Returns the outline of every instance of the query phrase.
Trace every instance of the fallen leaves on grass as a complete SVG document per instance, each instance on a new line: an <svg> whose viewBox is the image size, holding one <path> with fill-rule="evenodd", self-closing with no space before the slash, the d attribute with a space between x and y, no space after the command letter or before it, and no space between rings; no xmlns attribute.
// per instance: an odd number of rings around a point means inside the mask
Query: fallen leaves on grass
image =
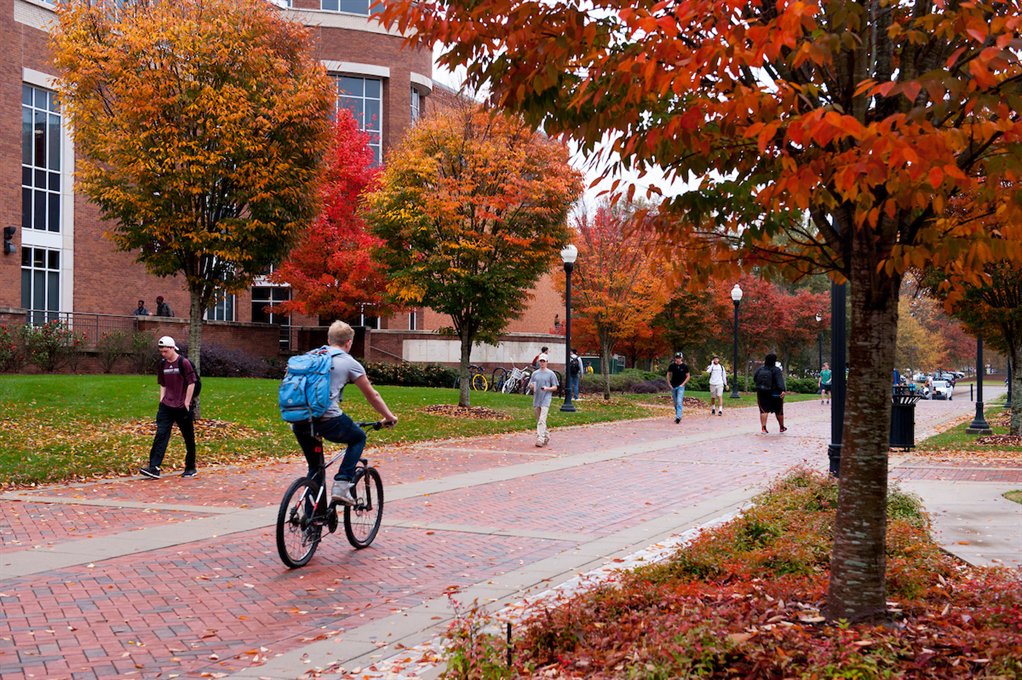
<svg viewBox="0 0 1022 680"><path fill-rule="evenodd" d="M201 418L195 421L195 430L196 438L205 440L218 439L253 438L260 436L256 430L228 421ZM119 433L151 437L155 435L156 429L155 420L134 420L120 426Z"/></svg>
<svg viewBox="0 0 1022 680"><path fill-rule="evenodd" d="M418 410L425 413L450 417L474 419L503 420L509 420L513 417L503 412L485 407L474 406L466 407L448 404L438 404L424 407Z"/></svg>
<svg viewBox="0 0 1022 680"><path fill-rule="evenodd" d="M976 443L984 445L1005 446L1022 447L1022 436L1018 435L1000 434L981 436L976 439Z"/></svg>

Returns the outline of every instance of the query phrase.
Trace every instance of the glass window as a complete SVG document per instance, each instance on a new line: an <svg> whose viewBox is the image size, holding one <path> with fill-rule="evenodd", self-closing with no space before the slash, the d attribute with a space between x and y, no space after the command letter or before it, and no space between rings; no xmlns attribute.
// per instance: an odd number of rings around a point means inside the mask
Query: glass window
<svg viewBox="0 0 1022 680"><path fill-rule="evenodd" d="M347 108L353 115L360 130L369 134L369 145L374 154L376 165L382 164L382 120L383 116L382 97L382 80L378 79L349 76L335 76L338 95L336 105L338 109Z"/></svg>
<svg viewBox="0 0 1022 680"><path fill-rule="evenodd" d="M291 347L290 335L291 319L289 315L285 315L269 312L268 308L276 304L290 300L291 296L291 291L289 287L281 286L256 286L251 289L252 299L251 303L252 321L256 323L268 323L280 326L280 349L287 352Z"/></svg>
<svg viewBox="0 0 1022 680"><path fill-rule="evenodd" d="M327 11L335 11L368 16L371 0L321 0L321 9Z"/></svg>
<svg viewBox="0 0 1022 680"><path fill-rule="evenodd" d="M421 116L422 111L421 106L422 102L420 92L414 87L412 87L410 92L411 98L411 122L414 124Z"/></svg>
<svg viewBox="0 0 1022 680"><path fill-rule="evenodd" d="M29 322L39 325L59 319L60 277L60 251L22 245L21 305L29 312Z"/></svg>
<svg viewBox="0 0 1022 680"><path fill-rule="evenodd" d="M60 232L61 212L60 192L62 135L60 113L54 92L23 83L22 115L22 228L53 232Z"/></svg>
<svg viewBox="0 0 1022 680"><path fill-rule="evenodd" d="M408 330L417 330L417 320L416 313L414 310L409 313L409 321Z"/></svg>
<svg viewBox="0 0 1022 680"><path fill-rule="evenodd" d="M212 321L235 321L235 295L231 294L227 295L219 296L206 311L206 319Z"/></svg>

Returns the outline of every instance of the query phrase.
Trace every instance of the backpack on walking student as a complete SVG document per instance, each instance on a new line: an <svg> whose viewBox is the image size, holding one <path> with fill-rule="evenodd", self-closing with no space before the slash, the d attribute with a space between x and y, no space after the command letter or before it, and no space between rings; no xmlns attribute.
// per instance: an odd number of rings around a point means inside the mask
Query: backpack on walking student
<svg viewBox="0 0 1022 680"><path fill-rule="evenodd" d="M290 423L307 422L322 416L330 406L330 374L333 364L333 357L341 353L341 351L324 346L309 352L289 358L286 373L280 385L278 393L280 411L283 420Z"/></svg>
<svg viewBox="0 0 1022 680"><path fill-rule="evenodd" d="M756 391L771 392L774 386L774 382L773 371L764 365L755 371L753 378Z"/></svg>
<svg viewBox="0 0 1022 680"><path fill-rule="evenodd" d="M581 365L581 358L576 357L571 360L570 367L570 375L575 376L580 375L582 370Z"/></svg>

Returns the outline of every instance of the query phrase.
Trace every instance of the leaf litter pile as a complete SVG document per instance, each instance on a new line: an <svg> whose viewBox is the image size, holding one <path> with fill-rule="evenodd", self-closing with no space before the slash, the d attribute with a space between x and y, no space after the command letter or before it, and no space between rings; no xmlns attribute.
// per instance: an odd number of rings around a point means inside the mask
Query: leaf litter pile
<svg viewBox="0 0 1022 680"><path fill-rule="evenodd" d="M837 482L816 471L797 470L756 499L756 504L728 523L706 531L666 560L619 573L612 581L530 604L513 638L513 667L506 669L503 627L477 608L456 620L448 633L448 677L615 678L851 678L1004 679L1022 676L1022 584L1018 570L969 567L941 550L929 536L929 522L917 499L893 489L888 501L887 580L887 621L876 623L829 622L824 617L837 493Z"/></svg>
<svg viewBox="0 0 1022 680"><path fill-rule="evenodd" d="M250 438L260 436L256 430L233 422L213 419L200 418L194 421L196 439L208 440L219 439ZM121 425L117 430L124 434L151 437L156 434L156 425L154 419L130 421Z"/></svg>
<svg viewBox="0 0 1022 680"><path fill-rule="evenodd" d="M501 411L484 407L474 406L466 407L448 404L438 404L424 407L418 410L427 414L466 419L495 420L509 420L513 418L510 415Z"/></svg>

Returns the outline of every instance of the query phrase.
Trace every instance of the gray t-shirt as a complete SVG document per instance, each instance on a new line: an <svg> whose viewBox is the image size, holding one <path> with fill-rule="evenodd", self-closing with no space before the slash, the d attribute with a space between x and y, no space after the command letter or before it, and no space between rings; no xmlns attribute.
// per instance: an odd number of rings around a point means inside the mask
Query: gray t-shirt
<svg viewBox="0 0 1022 680"><path fill-rule="evenodd" d="M345 385L354 381L367 373L364 368L357 360L347 353L336 348L330 348L331 353L335 353L333 360L333 366L330 376L330 406L321 418L331 418L340 416L343 412L339 405Z"/></svg>
<svg viewBox="0 0 1022 680"><path fill-rule="evenodd" d="M554 392L542 390L543 387L555 387L559 385L556 373L548 369L539 369L532 373L529 383L533 386L534 392L533 407L539 407L550 406Z"/></svg>

